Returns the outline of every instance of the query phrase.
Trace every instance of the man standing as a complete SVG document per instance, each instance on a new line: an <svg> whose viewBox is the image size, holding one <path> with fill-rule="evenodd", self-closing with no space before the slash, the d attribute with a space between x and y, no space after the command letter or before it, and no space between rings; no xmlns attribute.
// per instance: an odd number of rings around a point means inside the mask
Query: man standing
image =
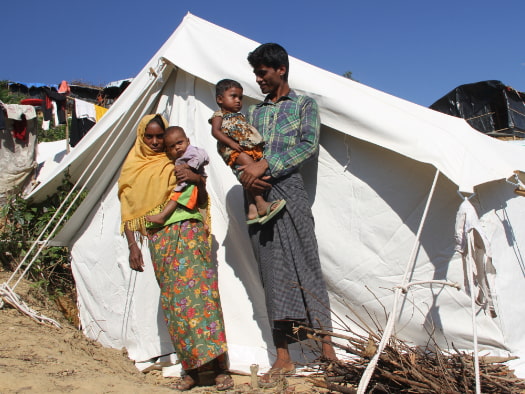
<svg viewBox="0 0 525 394"><path fill-rule="evenodd" d="M319 144L320 121L317 104L312 98L296 94L288 85L289 62L287 51L278 44L268 43L260 46L248 55L248 61L252 67L261 91L267 95L264 102L249 108L248 120L262 135L265 142L264 158L241 168L240 181L246 189L259 190L267 189L269 201L283 199L287 201L286 206L271 220L264 224L250 225L250 235L265 292L267 309L277 352L277 358L269 372L260 379L261 387L275 386L281 375L294 371L294 364L289 353L288 344L294 341L293 326L302 325L328 330L332 330L328 296L321 269L312 213L299 169L303 162L317 155ZM329 336L325 336L321 354L327 359L337 359Z"/></svg>

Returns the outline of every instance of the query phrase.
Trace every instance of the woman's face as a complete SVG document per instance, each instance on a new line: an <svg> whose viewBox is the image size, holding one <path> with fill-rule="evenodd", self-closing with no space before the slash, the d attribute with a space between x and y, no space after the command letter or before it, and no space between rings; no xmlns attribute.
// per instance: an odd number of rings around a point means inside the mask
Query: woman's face
<svg viewBox="0 0 525 394"><path fill-rule="evenodd" d="M164 142L164 130L160 126L160 125L155 122L152 122L147 125L143 138L143 141L149 148L158 153L163 152L165 147Z"/></svg>

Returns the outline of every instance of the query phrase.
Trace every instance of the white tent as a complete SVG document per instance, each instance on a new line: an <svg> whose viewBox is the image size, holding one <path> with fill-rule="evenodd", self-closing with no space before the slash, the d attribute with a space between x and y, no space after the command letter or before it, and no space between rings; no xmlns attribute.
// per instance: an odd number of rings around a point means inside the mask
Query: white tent
<svg viewBox="0 0 525 394"><path fill-rule="evenodd" d="M400 283L406 264L413 256L415 267L410 272L411 281L444 280L464 284L462 257L455 250L454 236L455 216L462 199L457 192L464 192L476 208L485 234L490 242L496 275L493 287L497 316L493 318L478 306L475 319L480 350L525 355L525 324L521 324L525 294L525 198L513 194L513 186L504 181L516 170L525 170L524 148L494 140L470 128L466 122L394 97L292 58L290 62L290 86L315 98L320 106L322 124L320 158L303 169L316 222L322 265L330 295L335 327L345 324L355 329L352 310L369 322L371 317L384 326L387 312L392 307L394 287ZM235 78L244 86L245 106L263 99L245 57L259 44L189 14L173 34L146 65L114 105L50 176L29 196L40 200L53 193L67 167L73 178L90 191L86 199L54 241L72 245L73 268L78 291L81 320L86 335L114 348L126 347L132 360L143 361L172 351L158 304L158 289L149 263L144 273L134 274L129 268L126 242L119 233L120 213L116 184L122 163L135 138L135 130L140 118L147 113L162 113L172 125L184 126L193 144L205 148L211 157L208 186L212 203L213 256L219 266L219 282L233 369L248 371L251 363L268 366L273 353L263 294L244 222L241 187L217 154L207 119L216 108L213 85L222 78ZM394 334L419 345L427 343L430 330L443 349L453 343L457 348L472 349L471 299L462 286L460 290L434 283L411 287L398 312ZM431 202L425 220L421 221L427 200ZM437 182L432 198L428 199L434 178ZM519 374L525 375L525 368L517 364Z"/></svg>

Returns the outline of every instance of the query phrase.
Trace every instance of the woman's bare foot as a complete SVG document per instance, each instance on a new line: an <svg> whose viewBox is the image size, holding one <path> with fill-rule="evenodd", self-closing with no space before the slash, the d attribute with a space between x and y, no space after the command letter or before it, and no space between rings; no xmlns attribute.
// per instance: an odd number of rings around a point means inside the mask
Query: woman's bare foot
<svg viewBox="0 0 525 394"><path fill-rule="evenodd" d="M225 391L230 389L234 387L234 381L229 373L223 372L216 376L215 381L216 385L216 389L219 391Z"/></svg>
<svg viewBox="0 0 525 394"><path fill-rule="evenodd" d="M177 390L182 391L187 391L192 389L196 384L195 380L190 376L188 375L184 375L181 379L172 385L171 387Z"/></svg>

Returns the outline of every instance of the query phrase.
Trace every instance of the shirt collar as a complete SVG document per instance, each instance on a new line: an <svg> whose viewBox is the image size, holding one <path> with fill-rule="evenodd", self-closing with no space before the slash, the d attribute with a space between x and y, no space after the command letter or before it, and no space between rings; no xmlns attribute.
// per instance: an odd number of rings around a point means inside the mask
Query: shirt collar
<svg viewBox="0 0 525 394"><path fill-rule="evenodd" d="M297 95L291 88L289 92L287 95L285 95L281 96L276 102L271 101L270 97L269 99L270 94L266 96L264 101L258 104L258 106L269 105L274 105L281 101L288 100L296 101L298 96Z"/></svg>

